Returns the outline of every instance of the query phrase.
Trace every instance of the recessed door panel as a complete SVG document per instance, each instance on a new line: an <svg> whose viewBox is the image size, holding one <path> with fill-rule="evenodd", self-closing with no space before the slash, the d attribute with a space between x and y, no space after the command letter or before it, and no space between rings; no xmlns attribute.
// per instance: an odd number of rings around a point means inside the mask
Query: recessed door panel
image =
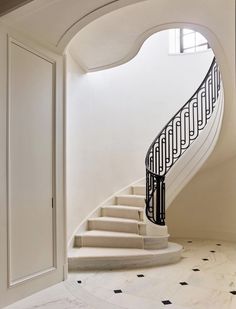
<svg viewBox="0 0 236 309"><path fill-rule="evenodd" d="M54 193L54 82L54 67L52 63L39 55L12 42L9 56L9 83L8 130L8 218L9 265L10 283L13 284L39 273L52 269L55 265L54 243L55 239L54 212L52 205L52 200Z"/></svg>

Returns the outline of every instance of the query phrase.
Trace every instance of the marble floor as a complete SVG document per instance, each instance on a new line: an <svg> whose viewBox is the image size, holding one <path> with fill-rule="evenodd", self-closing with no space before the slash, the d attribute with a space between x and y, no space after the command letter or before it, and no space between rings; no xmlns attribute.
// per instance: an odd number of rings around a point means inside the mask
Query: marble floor
<svg viewBox="0 0 236 309"><path fill-rule="evenodd" d="M161 308L180 309L236 309L236 244L222 241L214 241L183 239L175 239L174 241L183 245L184 249L181 261L172 265L148 268L119 271L91 271L70 273L67 281L54 286L33 295L6 308L11 309L30 309L34 308L57 309L73 309L77 308L90 309L119 309L123 308L132 309L157 309Z"/></svg>

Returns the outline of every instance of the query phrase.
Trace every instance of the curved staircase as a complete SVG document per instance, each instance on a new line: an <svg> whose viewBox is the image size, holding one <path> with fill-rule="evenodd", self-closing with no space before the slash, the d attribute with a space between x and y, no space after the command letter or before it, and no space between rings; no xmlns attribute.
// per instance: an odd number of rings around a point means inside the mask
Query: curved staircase
<svg viewBox="0 0 236 309"><path fill-rule="evenodd" d="M142 267L166 264L176 262L180 259L182 248L180 245L168 242L168 236L166 228L160 230L159 236L147 236L147 224L144 220L145 206L145 185L132 186L132 194L119 195L115 197L116 205L105 205L101 207L100 212L101 216L87 219L87 230L78 233L74 238L74 246L69 252L69 269L112 269Z"/></svg>
<svg viewBox="0 0 236 309"><path fill-rule="evenodd" d="M69 269L112 269L142 267L174 263L181 259L182 246L167 241L169 237L165 223L166 195L166 187L165 180L169 178L167 186L171 193L171 199L167 198L168 205L183 187L200 168L213 150L219 135L223 112L223 92L219 69L215 57L202 83L193 95L171 119L154 140L148 150L146 158L146 184L137 184L123 191L123 194L116 195L109 204L102 205L99 209L99 215L91 216L87 219L85 228L79 228L74 238L74 242L69 251ZM177 187L172 185L177 182ZM173 172L168 174L169 170Z"/></svg>

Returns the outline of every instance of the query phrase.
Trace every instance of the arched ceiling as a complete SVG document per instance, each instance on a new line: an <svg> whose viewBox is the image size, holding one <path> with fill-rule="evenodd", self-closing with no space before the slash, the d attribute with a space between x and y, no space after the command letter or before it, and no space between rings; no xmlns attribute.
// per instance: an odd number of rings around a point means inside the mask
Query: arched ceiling
<svg viewBox="0 0 236 309"><path fill-rule="evenodd" d="M101 17L90 23L78 32L71 42L69 49L74 58L78 61L85 71L94 71L115 66L130 60L138 51L146 38L157 31L173 27L187 26L202 32L212 45L213 48L218 49L216 45L220 45L220 29L214 29L214 22L210 28L211 22L216 16L210 14L217 2L223 4L221 0L198 1L180 0L171 1L161 0L146 0L113 11ZM227 17L219 11L215 10L214 14L218 14L217 19L219 23L226 23ZM224 6L230 6L230 1L225 1ZM224 35L222 30L222 36Z"/></svg>
<svg viewBox="0 0 236 309"><path fill-rule="evenodd" d="M222 46L229 53L232 49L232 40L225 40L225 33L232 34L232 24L234 13L234 0L198 0L177 0L173 1L161 0L35 0L0 18L0 22L12 28L21 34L43 44L57 52L62 53L72 39L71 48L73 55L81 64L86 71L90 71L113 66L128 60L136 54L145 39L155 31L170 27L189 24L190 27L195 28L199 31L203 30L203 34L209 41Z"/></svg>
<svg viewBox="0 0 236 309"><path fill-rule="evenodd" d="M86 26L74 37L70 44L69 49L74 58L78 61L85 71L92 71L99 70L115 66L123 63L131 59L138 51L146 38L157 31L173 27L178 27L189 24L190 28L199 29L200 20L205 17L206 19L208 14L197 1L193 6L193 1L187 1L184 10L186 11L184 15L182 10L178 10L178 0L173 1L159 0L150 0L141 2L116 10L97 19Z"/></svg>
<svg viewBox="0 0 236 309"><path fill-rule="evenodd" d="M64 50L68 43L77 32L90 22L100 16L108 12L127 5L141 1L146 1L144 0L35 0L19 8L0 18L0 22L13 28L30 38L39 41L45 45L60 52Z"/></svg>
<svg viewBox="0 0 236 309"><path fill-rule="evenodd" d="M26 36L38 41L59 52L63 51L73 37L82 29L84 30L78 34L77 41L81 48L81 52L91 54L91 49L96 48L98 55L103 52L101 45L106 41L105 47L108 48L116 41L112 52L118 53L119 44L123 44L125 40L133 43L139 34L145 36L146 32L156 26L160 26L167 23L189 22L198 25L210 25L212 21L224 26L217 29L209 29L213 32L225 36L225 29L232 20L230 14L234 13L233 0L210 0L206 1L202 0L197 1L193 0L177 0L173 1L161 0L34 0L27 4L0 18L0 22L13 28ZM31 0L12 0L25 2ZM84 59L85 66L88 59ZM88 70L92 67L88 64ZM119 40L122 36L123 41ZM112 12L112 14L106 14Z"/></svg>

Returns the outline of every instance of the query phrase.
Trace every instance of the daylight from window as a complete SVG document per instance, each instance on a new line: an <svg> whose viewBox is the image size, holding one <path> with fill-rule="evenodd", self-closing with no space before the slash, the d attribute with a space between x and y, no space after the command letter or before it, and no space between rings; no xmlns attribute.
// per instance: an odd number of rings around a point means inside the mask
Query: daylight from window
<svg viewBox="0 0 236 309"><path fill-rule="evenodd" d="M171 54L186 53L191 53L195 52L204 51L210 48L210 47L205 37L203 36L199 33L193 30L189 29L170 29L169 32L169 53Z"/></svg>

